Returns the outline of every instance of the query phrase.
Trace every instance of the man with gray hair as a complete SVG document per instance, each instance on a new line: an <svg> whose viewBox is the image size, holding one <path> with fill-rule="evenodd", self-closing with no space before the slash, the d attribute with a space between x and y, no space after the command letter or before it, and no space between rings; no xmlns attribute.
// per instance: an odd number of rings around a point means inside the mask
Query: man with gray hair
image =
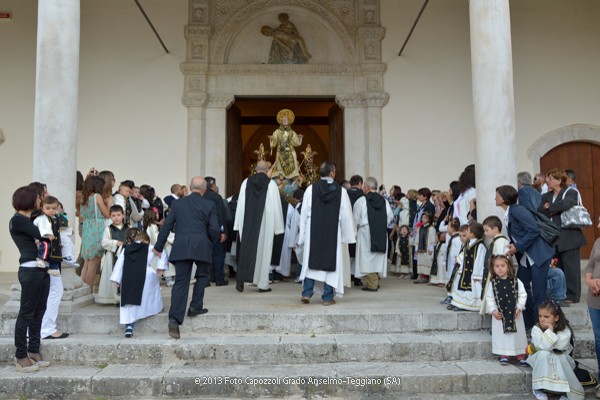
<svg viewBox="0 0 600 400"><path fill-rule="evenodd" d="M198 176L192 179L190 185L191 194L173 202L171 209L160 231L153 251L160 256L171 231L175 232L175 238L169 256L169 262L175 265L176 273L175 282L172 288L168 327L170 336L175 339L180 339L179 325L183 323L186 305L188 297L192 267L196 264L195 283L191 301L187 315L192 317L207 313L207 309L203 307L203 301L205 288L209 280L209 269L212 262L212 244L219 239L220 230L218 222L216 206L213 202L202 197L207 188L206 180Z"/></svg>
<svg viewBox="0 0 600 400"><path fill-rule="evenodd" d="M387 277L387 226L393 219L393 213L389 204L383 196L377 192L377 179L368 176L363 187L365 195L357 200L353 209L353 216L357 227L356 264L355 276L363 279L365 285L361 290L375 292L379 289L379 279Z"/></svg>
<svg viewBox="0 0 600 400"><path fill-rule="evenodd" d="M233 230L239 232L240 245L238 249L238 261L236 290L244 292L244 282L251 282L257 285L260 293L270 292L269 283L269 267L271 263L274 235L285 233L285 228L279 191L275 182L267 174L270 165L265 160L259 160L255 168L256 173L243 181L240 189Z"/></svg>
<svg viewBox="0 0 600 400"><path fill-rule="evenodd" d="M535 212L539 206L541 202L541 194L536 189L532 187L532 178L529 172L524 171L517 174L518 192L518 203L533 212Z"/></svg>

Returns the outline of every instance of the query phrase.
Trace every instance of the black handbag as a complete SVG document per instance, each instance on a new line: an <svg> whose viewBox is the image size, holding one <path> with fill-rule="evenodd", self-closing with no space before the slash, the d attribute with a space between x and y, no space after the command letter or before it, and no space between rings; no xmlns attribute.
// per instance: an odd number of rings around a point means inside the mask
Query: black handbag
<svg viewBox="0 0 600 400"><path fill-rule="evenodd" d="M551 219L542 213L538 211L531 211L535 219L537 224L540 231L540 236L550 245L554 247L558 241L560 236L561 229L555 225Z"/></svg>

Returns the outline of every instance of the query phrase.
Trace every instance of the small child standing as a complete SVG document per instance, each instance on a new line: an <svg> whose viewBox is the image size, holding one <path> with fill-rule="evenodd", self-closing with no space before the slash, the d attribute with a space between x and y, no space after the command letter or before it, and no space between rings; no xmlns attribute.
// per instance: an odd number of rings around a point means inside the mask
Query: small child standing
<svg viewBox="0 0 600 400"><path fill-rule="evenodd" d="M516 270L510 259L505 255L493 255L488 265L490 274L489 287L486 296L487 313L492 315L492 353L500 356L500 364L507 365L511 356L516 356L520 366L527 366L525 350L527 346L527 339L524 322L521 312L525 307L527 296L523 283L516 278Z"/></svg>
<svg viewBox="0 0 600 400"><path fill-rule="evenodd" d="M95 302L101 304L118 304L118 297L116 289L110 280L114 264L122 249L125 239L128 227L124 222L124 209L119 205L113 205L110 209L110 213L111 225L105 228L101 243L105 253L102 263L101 274L98 291L95 297Z"/></svg>
<svg viewBox="0 0 600 400"><path fill-rule="evenodd" d="M496 216L488 216L483 222L484 236L491 241L490 242L486 249L484 264L487 267L492 256L499 255L505 255L508 253L509 241L505 236L501 235L502 227L502 221ZM484 271L484 278L482 284L483 289L481 298L485 303L486 293L489 288L488 282L492 271ZM482 308L482 314L485 314L485 305Z"/></svg>
<svg viewBox="0 0 600 400"><path fill-rule="evenodd" d="M152 267L152 261L156 257L153 251L153 246L149 244L150 240L147 234L135 228L131 228L128 232L128 238L124 250L117 260L110 279L116 286L121 288L120 317L120 324L125 324L125 338L133 337L136 321L160 313L163 307L159 278L168 266L167 253L163 251L158 262L156 272Z"/></svg>
<svg viewBox="0 0 600 400"><path fill-rule="evenodd" d="M48 268L47 273L53 276L59 276L62 259L62 249L59 229L59 222L56 215L59 203L58 199L52 196L47 196L42 200L41 211L43 213L34 219L33 224L38 228L43 239L39 242L38 254L36 263L39 268L46 268L45 262L48 261Z"/></svg>
<svg viewBox="0 0 600 400"><path fill-rule="evenodd" d="M62 256L63 262L66 266L74 268L79 268L81 265L76 262L76 258L74 244L72 236L73 236L73 229L69 225L69 223L67 215L64 211L62 203L58 202L57 217L59 224L59 230L62 248Z"/></svg>
<svg viewBox="0 0 600 400"><path fill-rule="evenodd" d="M429 276L431 271L431 267L433 263L433 254L436 244L436 233L435 228L432 224L433 216L430 212L423 212L421 219L421 224L417 224L418 227L413 238L414 248L417 253L417 271L420 277L412 283L418 284L429 282Z"/></svg>
<svg viewBox="0 0 600 400"><path fill-rule="evenodd" d="M440 287L444 287L448 280L448 277L446 276L445 263L445 256L447 244L446 241L446 232L437 232L437 243L434 250L433 257L433 262L431 270L430 281L430 285L436 285Z"/></svg>
<svg viewBox="0 0 600 400"><path fill-rule="evenodd" d="M157 240L160 229L157 219L157 214L153 210L149 209L144 213L143 222L143 230L149 237L151 246L154 246ZM168 269L164 270L163 276L168 287L172 287L175 282L175 266L169 263ZM172 231L168 236L165 248L167 255L170 254L175 235Z"/></svg>
<svg viewBox="0 0 600 400"><path fill-rule="evenodd" d="M439 303L443 304L450 304L452 299L451 296L452 285L456 272L457 259L463 245L463 243L459 232L461 228L460 223L458 218L451 218L446 227L447 228L446 243L446 253L444 257L444 262L445 274L447 277L447 283L445 286L447 293L446 298ZM465 233L468 231L468 227L465 226L464 231L464 244L468 241Z"/></svg>
<svg viewBox="0 0 600 400"><path fill-rule="evenodd" d="M410 250L410 242L409 229L407 225L401 225L399 229L399 234L397 242L397 262L399 265L399 279L410 279L411 274L412 272L410 264L411 257Z"/></svg>
<svg viewBox="0 0 600 400"><path fill-rule="evenodd" d="M479 311L481 306L481 301L482 283L484 268L484 260L486 248L482 240L484 233L482 225L476 222L469 224L467 236L470 240L459 257L460 269L454 280L452 293L451 310L458 311L458 310Z"/></svg>
<svg viewBox="0 0 600 400"><path fill-rule="evenodd" d="M558 303L553 300L547 300L538 307L538 323L533 328L531 333L533 352L527 359L527 363L532 366L532 385L533 393L538 400L547 400L549 396L544 392L561 393L560 400L582 400L585 396L584 390L573 371L575 365L574 361L569 355L573 348L571 344L572 332L568 321Z"/></svg>

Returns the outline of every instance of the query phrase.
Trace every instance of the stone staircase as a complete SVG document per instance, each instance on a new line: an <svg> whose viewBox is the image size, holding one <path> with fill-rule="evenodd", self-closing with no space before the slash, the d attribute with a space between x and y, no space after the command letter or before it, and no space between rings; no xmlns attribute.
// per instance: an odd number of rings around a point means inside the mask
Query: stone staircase
<svg viewBox="0 0 600 400"><path fill-rule="evenodd" d="M167 316L165 312L137 324L134 338L126 339L118 322L118 307L91 305L60 317L60 328L72 334L65 340L43 340L43 355L54 363L47 369L31 374L18 374L10 363L0 368L0 398L55 399L144 398L283 398L477 399L532 398L530 370L513 365L501 366L490 352L489 317L482 317L476 313L447 311L439 302L442 290L387 278L378 293L366 293L352 288L336 306L322 307L315 296L310 305L299 304L299 285L284 283L273 285L273 293L259 294L248 288L244 294L238 294L233 287L208 288L204 305L211 310L208 314L184 320L181 340L172 340L167 333ZM566 310L577 336L576 356L583 366L596 370L593 338L584 304ZM0 354L3 360L11 360L14 355L14 312L5 311L2 315ZM164 288L165 308L168 308L168 290Z"/></svg>

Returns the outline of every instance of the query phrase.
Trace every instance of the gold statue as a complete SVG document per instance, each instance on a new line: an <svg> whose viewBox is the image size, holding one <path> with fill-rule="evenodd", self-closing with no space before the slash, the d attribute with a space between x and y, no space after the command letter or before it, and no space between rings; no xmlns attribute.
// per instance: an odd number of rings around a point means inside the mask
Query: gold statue
<svg viewBox="0 0 600 400"><path fill-rule="evenodd" d="M310 144L308 144L304 152L300 152L303 156L303 160L301 164L303 165L306 172L304 176L304 180L310 184L314 183L319 179L320 175L315 164L314 156L319 153L312 151Z"/></svg>
<svg viewBox="0 0 600 400"><path fill-rule="evenodd" d="M292 179L300 175L299 166L296 153L294 147L300 146L304 135L298 135L291 127L294 121L295 117L294 113L288 109L281 109L277 115L277 120L280 126L272 135L268 136L272 155L272 148L276 148L275 162L273 167L273 176L283 175L287 179Z"/></svg>

